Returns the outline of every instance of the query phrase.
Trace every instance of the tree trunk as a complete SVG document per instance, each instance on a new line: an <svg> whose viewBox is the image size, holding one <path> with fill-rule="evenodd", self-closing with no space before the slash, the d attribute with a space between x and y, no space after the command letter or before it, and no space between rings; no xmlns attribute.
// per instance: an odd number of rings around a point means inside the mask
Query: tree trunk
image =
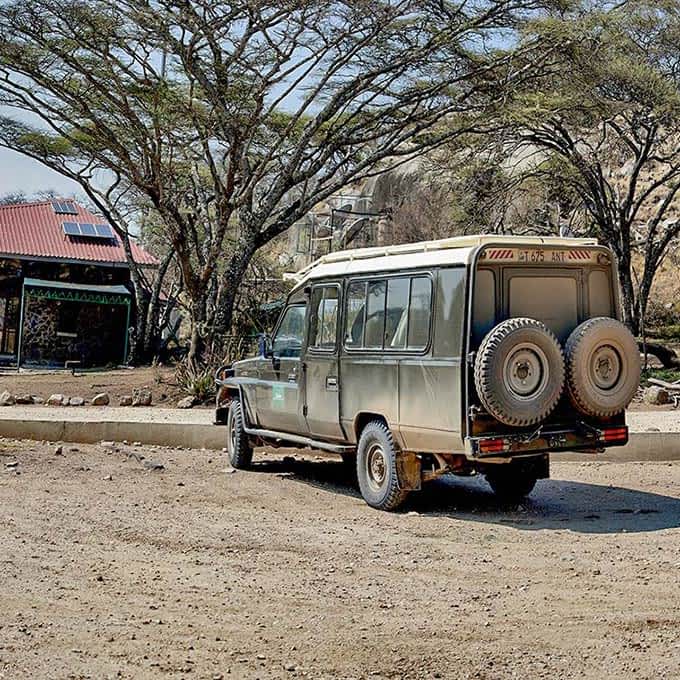
<svg viewBox="0 0 680 680"><path fill-rule="evenodd" d="M241 238L231 257L219 287L216 306L213 345L215 350L221 350L221 347L215 347L216 343L223 343L225 336L231 332L234 315L234 310L238 289L247 271L256 249L255 238Z"/></svg>
<svg viewBox="0 0 680 680"><path fill-rule="evenodd" d="M624 322L629 328L633 334L637 336L639 332L639 317L632 276L632 265L629 253L624 252L618 255L618 276L621 293L621 304Z"/></svg>
<svg viewBox="0 0 680 680"><path fill-rule="evenodd" d="M205 300L192 300L190 307L191 336L188 357L188 362L195 367L201 366L204 360L204 354L206 346L205 339L203 336L203 332L205 324Z"/></svg>
<svg viewBox="0 0 680 680"><path fill-rule="evenodd" d="M146 331L143 337L143 353L146 359L150 360L158 350L160 342L161 333L163 329L159 322L160 318L161 297L163 282L175 252L171 249L162 260L157 271L146 315Z"/></svg>

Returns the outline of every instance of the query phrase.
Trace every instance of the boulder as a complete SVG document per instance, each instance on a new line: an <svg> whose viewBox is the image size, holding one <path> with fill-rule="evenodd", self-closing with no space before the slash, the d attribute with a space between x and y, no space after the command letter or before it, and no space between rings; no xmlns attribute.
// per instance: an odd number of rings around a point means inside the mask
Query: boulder
<svg viewBox="0 0 680 680"><path fill-rule="evenodd" d="M29 404L33 404L33 397L29 394L26 394L22 395L17 395L16 398L16 403L19 404L24 405Z"/></svg>
<svg viewBox="0 0 680 680"><path fill-rule="evenodd" d="M105 406L109 405L110 401L110 397L108 393L104 392L98 394L93 398L91 402L93 406Z"/></svg>
<svg viewBox="0 0 680 680"><path fill-rule="evenodd" d="M152 403L152 395L151 390L147 387L143 387L141 388L134 388L132 395L132 406L150 406Z"/></svg>
<svg viewBox="0 0 680 680"><path fill-rule="evenodd" d="M13 395L7 391L5 391L0 394L0 406L10 406L15 404L15 399Z"/></svg>
<svg viewBox="0 0 680 680"><path fill-rule="evenodd" d="M45 403L45 401L42 397L38 396L32 396L32 403L37 405L41 405Z"/></svg>
<svg viewBox="0 0 680 680"><path fill-rule="evenodd" d="M59 406L64 405L68 403L68 399L62 394L54 394L49 397L47 401L47 405L52 406Z"/></svg>
<svg viewBox="0 0 680 680"><path fill-rule="evenodd" d="M179 401L177 404L177 408L182 409L190 409L196 404L194 396L187 396Z"/></svg>
<svg viewBox="0 0 680 680"><path fill-rule="evenodd" d="M133 402L133 397L129 395L124 395L120 397L119 401L119 405L122 406L131 406Z"/></svg>
<svg viewBox="0 0 680 680"><path fill-rule="evenodd" d="M658 386L650 386L644 392L644 400L647 404L654 405L661 405L670 403L671 399L668 391L662 387Z"/></svg>
<svg viewBox="0 0 680 680"><path fill-rule="evenodd" d="M68 405L73 406L82 406L86 403L85 402L84 398L79 396L74 396L69 399Z"/></svg>

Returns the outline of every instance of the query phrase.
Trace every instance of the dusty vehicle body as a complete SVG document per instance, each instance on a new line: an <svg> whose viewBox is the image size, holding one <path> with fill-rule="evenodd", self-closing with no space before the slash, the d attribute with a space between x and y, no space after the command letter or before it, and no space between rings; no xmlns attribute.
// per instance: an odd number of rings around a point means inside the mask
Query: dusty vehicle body
<svg viewBox="0 0 680 680"><path fill-rule="evenodd" d="M217 424L228 425L228 449L233 465L249 466L254 445L306 446L340 454L349 462L355 459L361 492L370 505L392 510L424 482L442 474L484 474L498 495L513 500L530 492L536 480L549 476L548 452L597 451L627 443L625 408L638 386L639 356L633 339L621 323L612 254L593 240L577 239L477 236L383 248L372 248L330 254L300 272L271 340L262 343L260 355L218 370Z"/></svg>

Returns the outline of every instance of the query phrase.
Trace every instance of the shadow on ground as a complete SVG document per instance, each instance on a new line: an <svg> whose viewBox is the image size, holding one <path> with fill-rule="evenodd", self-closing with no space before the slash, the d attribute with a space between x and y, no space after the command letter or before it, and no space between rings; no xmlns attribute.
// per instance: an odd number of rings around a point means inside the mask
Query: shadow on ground
<svg viewBox="0 0 680 680"><path fill-rule="evenodd" d="M422 492L412 493L402 511L486 523L499 524L525 530L550 529L569 530L582 533L630 533L654 531L680 527L680 498L625 488L564 480L540 480L534 491L521 505L503 506L495 497L482 477L464 478L448 476L424 486ZM266 473L277 473L283 478L310 485L325 491L360 498L354 471L341 462L285 458L277 461L262 460L254 464L254 471Z"/></svg>

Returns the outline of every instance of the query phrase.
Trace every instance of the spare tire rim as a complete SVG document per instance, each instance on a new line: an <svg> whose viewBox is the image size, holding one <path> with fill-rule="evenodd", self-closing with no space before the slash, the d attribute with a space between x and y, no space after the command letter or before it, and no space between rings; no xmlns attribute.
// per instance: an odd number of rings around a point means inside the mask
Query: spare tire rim
<svg viewBox="0 0 680 680"><path fill-rule="evenodd" d="M506 387L516 397L520 399L532 399L543 390L548 378L548 362L545 353L536 345L532 343L522 343L515 346L505 359L503 370L503 379Z"/></svg>
<svg viewBox="0 0 680 680"><path fill-rule="evenodd" d="M380 491L384 484L387 473L386 458L382 446L378 443L373 443L369 448L366 457L366 466L367 476L369 484L373 490Z"/></svg>
<svg viewBox="0 0 680 680"><path fill-rule="evenodd" d="M596 387L602 390L610 390L618 384L622 373L622 362L619 352L610 344L598 346L591 354L588 369L589 375L592 382Z"/></svg>

